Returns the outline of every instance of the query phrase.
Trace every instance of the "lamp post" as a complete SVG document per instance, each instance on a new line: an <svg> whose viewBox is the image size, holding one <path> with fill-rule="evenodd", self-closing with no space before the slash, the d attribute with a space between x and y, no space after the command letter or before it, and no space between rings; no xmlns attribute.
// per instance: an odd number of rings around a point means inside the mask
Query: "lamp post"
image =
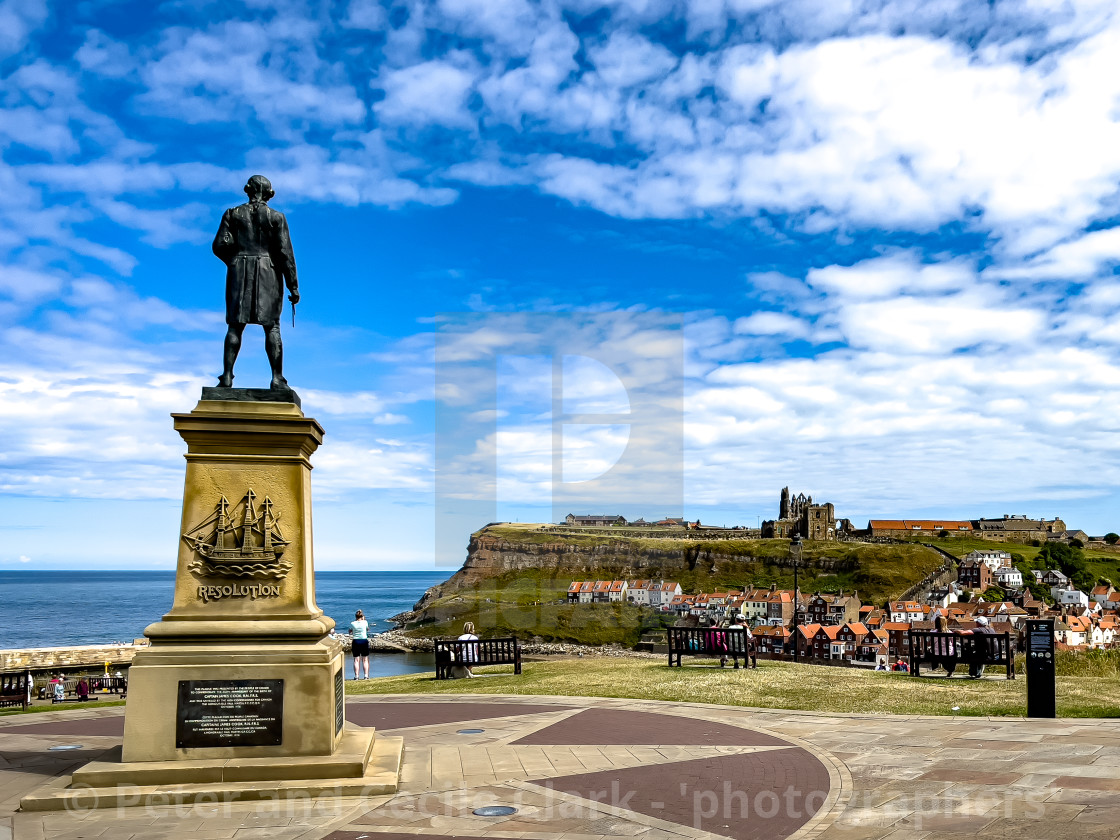
<svg viewBox="0 0 1120 840"><path fill-rule="evenodd" d="M793 561L794 577L793 605L794 609L792 638L794 650L794 660L796 664L799 660L797 631L798 627L798 575L799 563L801 558L802 546L800 534L796 532L791 536L790 547L790 556Z"/></svg>

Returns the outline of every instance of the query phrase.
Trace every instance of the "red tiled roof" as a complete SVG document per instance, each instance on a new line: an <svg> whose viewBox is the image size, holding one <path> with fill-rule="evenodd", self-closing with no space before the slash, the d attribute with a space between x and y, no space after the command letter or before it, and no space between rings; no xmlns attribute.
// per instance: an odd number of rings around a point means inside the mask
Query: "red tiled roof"
<svg viewBox="0 0 1120 840"><path fill-rule="evenodd" d="M893 530L973 530L971 521L939 520L869 520L870 529Z"/></svg>
<svg viewBox="0 0 1120 840"><path fill-rule="evenodd" d="M812 637L820 629L821 625L816 623L805 625L798 625L798 630L804 637Z"/></svg>

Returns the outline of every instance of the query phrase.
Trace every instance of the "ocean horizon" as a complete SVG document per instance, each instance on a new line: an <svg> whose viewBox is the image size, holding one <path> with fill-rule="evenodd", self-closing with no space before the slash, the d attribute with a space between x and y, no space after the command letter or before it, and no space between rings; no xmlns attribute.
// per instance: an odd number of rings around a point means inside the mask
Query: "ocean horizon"
<svg viewBox="0 0 1120 840"><path fill-rule="evenodd" d="M174 570L143 571L127 570L2 570L0 580L0 649L11 649L127 643L142 636L145 627L159 620L172 606L175 575ZM449 578L455 570L435 571L319 571L315 572L316 602L325 613L336 621L339 631L346 631L357 609L363 609L373 634L393 628L389 617L412 608L428 588Z"/></svg>

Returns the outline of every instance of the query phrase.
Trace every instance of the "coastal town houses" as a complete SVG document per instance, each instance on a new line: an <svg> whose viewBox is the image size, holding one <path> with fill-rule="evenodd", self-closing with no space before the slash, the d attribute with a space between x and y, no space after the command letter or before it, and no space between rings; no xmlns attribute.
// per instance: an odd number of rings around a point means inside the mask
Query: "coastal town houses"
<svg viewBox="0 0 1120 840"><path fill-rule="evenodd" d="M789 641L792 634L789 628L766 625L760 625L752 629L752 635L755 641L757 655L761 658L772 658L783 657L792 651L789 646Z"/></svg>
<svg viewBox="0 0 1120 840"><path fill-rule="evenodd" d="M809 654L811 658L826 659L832 658L832 647L841 629L839 625L810 625L817 628L815 633L811 639L811 646Z"/></svg>
<svg viewBox="0 0 1120 840"><path fill-rule="evenodd" d="M1012 558L1010 553L999 550L974 550L965 555L962 559L968 561L978 560L983 562L993 573L1002 567L1012 566Z"/></svg>
<svg viewBox="0 0 1120 840"><path fill-rule="evenodd" d="M832 659L846 659L851 660L857 657L859 647L863 644L869 629L859 622L846 622L840 628L832 644Z"/></svg>
<svg viewBox="0 0 1120 840"><path fill-rule="evenodd" d="M794 602L793 593L787 590L777 590L776 585L772 585L767 597L767 623L776 626L786 626L792 621L794 614Z"/></svg>
<svg viewBox="0 0 1120 840"><path fill-rule="evenodd" d="M656 580L599 580L595 581L573 581L568 587L567 600L571 603L629 603L640 606L650 606L667 609L673 597L682 593L679 583L674 581Z"/></svg>
<svg viewBox="0 0 1120 840"><path fill-rule="evenodd" d="M958 566L958 584L961 588L984 591L991 587L994 579L990 567L981 559L963 559Z"/></svg>
<svg viewBox="0 0 1120 840"><path fill-rule="evenodd" d="M765 588L747 588L744 593L743 613L746 619L752 626L759 623L765 623L768 617L769 607L768 599L771 591Z"/></svg>
<svg viewBox="0 0 1120 840"><path fill-rule="evenodd" d="M674 596L682 593L682 590L678 582L661 580L656 582L651 582L648 591L648 602L651 607L660 608L664 605L667 608Z"/></svg>
<svg viewBox="0 0 1120 840"><path fill-rule="evenodd" d="M1051 588L1051 595L1059 606L1073 606L1088 607L1090 602L1089 595L1067 583L1062 586L1056 586Z"/></svg>
<svg viewBox="0 0 1120 840"><path fill-rule="evenodd" d="M573 581L570 585L568 590L567 599L569 603L592 603L592 593L595 581Z"/></svg>
<svg viewBox="0 0 1120 840"><path fill-rule="evenodd" d="M679 617L690 613L697 596L682 594L674 595L669 604L669 611L676 613Z"/></svg>
<svg viewBox="0 0 1120 840"><path fill-rule="evenodd" d="M1052 588L1065 588L1069 583L1069 579L1063 572L1054 569L1050 569L1042 572L1041 576L1037 576L1036 580L1043 585Z"/></svg>
<svg viewBox="0 0 1120 840"><path fill-rule="evenodd" d="M1063 620L1056 622L1054 631L1056 641L1070 647L1082 647L1088 644L1091 631L1091 622L1077 616L1067 616Z"/></svg>
<svg viewBox="0 0 1120 840"><path fill-rule="evenodd" d="M919 621L925 620L930 608L915 601L894 601L888 603L889 621L897 623Z"/></svg>
<svg viewBox="0 0 1120 840"><path fill-rule="evenodd" d="M891 661L908 653L907 633L911 628L910 622L885 622L880 630L887 634L888 654Z"/></svg>
<svg viewBox="0 0 1120 840"><path fill-rule="evenodd" d="M791 642L796 647L798 658L805 659L813 658L813 644L821 625L813 623L805 625L798 625L795 629Z"/></svg>
<svg viewBox="0 0 1120 840"><path fill-rule="evenodd" d="M612 581L595 581L592 590L592 603L608 603L610 599L609 594Z"/></svg>
<svg viewBox="0 0 1120 840"><path fill-rule="evenodd" d="M1120 591L1117 590L1110 584L1095 586L1090 593L1090 598L1104 609L1111 610L1120 608Z"/></svg>
<svg viewBox="0 0 1120 840"><path fill-rule="evenodd" d="M835 595L816 593L806 600L805 611L805 618L807 623L818 623L824 625L842 624L859 619L861 605L858 598L858 594L846 595L841 592Z"/></svg>
<svg viewBox="0 0 1120 840"><path fill-rule="evenodd" d="M994 571L995 583L1003 589L1022 587L1024 582L1021 571L1011 566L1002 566Z"/></svg>
<svg viewBox="0 0 1120 840"><path fill-rule="evenodd" d="M936 587L930 590L926 597L926 604L932 607L939 608L947 607L951 603L955 601L959 589L958 584L954 583L946 586Z"/></svg>
<svg viewBox="0 0 1120 840"><path fill-rule="evenodd" d="M627 600L631 603L638 606L649 606L649 587L653 582L649 580L631 580L628 587Z"/></svg>

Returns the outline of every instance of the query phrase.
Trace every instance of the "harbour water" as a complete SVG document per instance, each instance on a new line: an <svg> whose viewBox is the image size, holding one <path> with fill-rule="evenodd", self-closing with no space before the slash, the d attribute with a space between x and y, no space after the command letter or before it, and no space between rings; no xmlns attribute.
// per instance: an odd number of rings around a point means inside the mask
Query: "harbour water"
<svg viewBox="0 0 1120 840"><path fill-rule="evenodd" d="M174 583L174 571L0 571L0 649L69 646L129 642L142 636L144 628L170 610ZM376 572L316 572L316 602L337 624L340 632L347 630L356 610L363 609L373 634L393 628L387 618L411 608L429 587L450 577L451 570L434 571ZM431 669L430 657L422 654L388 654L371 657L371 677ZM348 662L347 676L354 674Z"/></svg>

